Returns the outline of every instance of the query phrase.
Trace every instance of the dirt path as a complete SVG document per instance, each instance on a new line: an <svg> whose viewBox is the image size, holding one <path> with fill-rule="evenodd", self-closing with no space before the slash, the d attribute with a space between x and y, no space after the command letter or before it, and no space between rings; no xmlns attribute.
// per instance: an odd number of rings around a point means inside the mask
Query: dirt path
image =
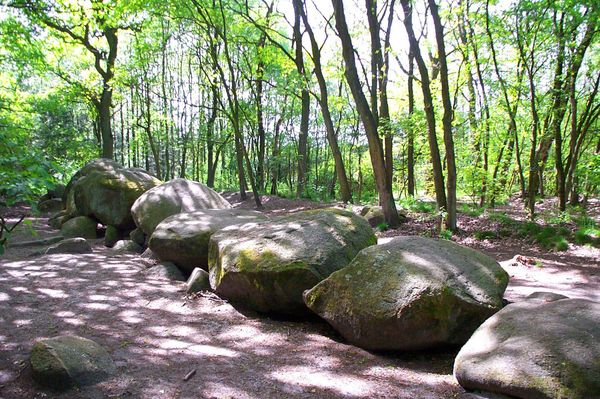
<svg viewBox="0 0 600 399"><path fill-rule="evenodd" d="M226 302L210 295L185 298L182 283L147 278L143 271L145 267L137 255L122 255L104 247L97 241L92 255L31 255L37 248L12 248L0 262L0 398L345 398L474 398L478 396L464 392L452 376L452 363L458 348L436 353L391 354L371 353L344 343L327 324L317 319L299 321L275 320L254 314L240 313ZM118 365L118 376L95 386L60 394L41 390L32 383L27 358L34 340L60 334L77 334L94 340L107 348ZM597 258L593 259L586 252L580 259L570 253L563 260L549 259L540 267L515 261L502 263L512 276L507 296L514 301L532 290L544 289L599 300L600 269ZM497 248L481 248L501 260L507 260L519 253L526 258L543 254L515 252L508 244ZM33 223L41 238L56 233L44 226L45 219L37 219ZM186 382L182 379L192 369L197 373ZM27 232L22 232L13 239L22 240Z"/></svg>

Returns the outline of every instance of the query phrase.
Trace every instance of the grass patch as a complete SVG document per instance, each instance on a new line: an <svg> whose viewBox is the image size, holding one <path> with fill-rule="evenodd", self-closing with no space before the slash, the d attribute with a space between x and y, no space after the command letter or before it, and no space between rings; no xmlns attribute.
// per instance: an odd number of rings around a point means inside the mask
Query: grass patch
<svg viewBox="0 0 600 399"><path fill-rule="evenodd" d="M499 222L501 225L506 226L513 226L518 224L519 222L518 221L513 219L503 212L491 212L493 213L489 213L488 218L489 220Z"/></svg>
<svg viewBox="0 0 600 399"><path fill-rule="evenodd" d="M407 209L409 211L413 213L432 213L435 211L436 207L435 203L431 202L428 202L416 199L413 197L409 197L403 199L399 201L403 209Z"/></svg>
<svg viewBox="0 0 600 399"><path fill-rule="evenodd" d="M454 233L450 230L442 230L439 234L439 238L443 239L450 240L453 234Z"/></svg>
<svg viewBox="0 0 600 399"><path fill-rule="evenodd" d="M466 215L473 217L478 217L482 215L485 212L486 208L468 204L462 204L459 209L459 212Z"/></svg>
<svg viewBox="0 0 600 399"><path fill-rule="evenodd" d="M498 238L499 234L493 231L487 230L485 231L478 231L474 233L474 235L475 239L480 240Z"/></svg>
<svg viewBox="0 0 600 399"><path fill-rule="evenodd" d="M389 225L387 223L383 222L377 225L376 228L379 232L381 232L385 231L389 229Z"/></svg>

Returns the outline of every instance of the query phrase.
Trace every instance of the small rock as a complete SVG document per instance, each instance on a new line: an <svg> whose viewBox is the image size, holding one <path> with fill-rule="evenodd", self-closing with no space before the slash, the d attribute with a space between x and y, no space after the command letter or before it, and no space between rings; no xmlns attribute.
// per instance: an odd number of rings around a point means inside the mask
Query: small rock
<svg viewBox="0 0 600 399"><path fill-rule="evenodd" d="M146 237L144 233L140 228L136 228L130 232L129 236L131 240L141 246L144 246L146 243Z"/></svg>
<svg viewBox="0 0 600 399"><path fill-rule="evenodd" d="M68 220L62 224L61 229L61 234L65 237L69 238L80 237L91 239L97 238L97 222L96 220L86 216L79 216Z"/></svg>
<svg viewBox="0 0 600 399"><path fill-rule="evenodd" d="M33 346L30 358L33 379L38 383L49 388L63 390L75 386L93 385L106 379L116 373L116 366L106 350L95 342L88 339L76 336L59 336L54 338L38 340Z"/></svg>
<svg viewBox="0 0 600 399"><path fill-rule="evenodd" d="M186 283L187 288L186 291L188 294L195 293L201 291L211 291L209 276L208 272L200 268L195 268L192 272Z"/></svg>
<svg viewBox="0 0 600 399"><path fill-rule="evenodd" d="M113 249L114 250L120 252L134 252L141 253L143 252L143 248L141 246L134 242L130 240L119 240L114 244Z"/></svg>
<svg viewBox="0 0 600 399"><path fill-rule="evenodd" d="M104 240L104 245L108 247L113 247L117 241L118 241L123 238L124 238L124 233L114 226L110 225L109 224L106 228Z"/></svg>
<svg viewBox="0 0 600 399"><path fill-rule="evenodd" d="M159 278L177 281L185 281L185 278L182 273L173 262L162 262L158 264L149 268L144 272L149 276L155 278Z"/></svg>
<svg viewBox="0 0 600 399"><path fill-rule="evenodd" d="M44 254L48 255L51 254L67 253L76 254L80 254L91 253L92 249L90 245L87 240L81 237L71 238L62 240L55 244L47 248Z"/></svg>
<svg viewBox="0 0 600 399"><path fill-rule="evenodd" d="M540 292L535 292L529 295L526 299L526 300L531 301L548 302L552 302L563 299L568 299L568 297L564 295L556 293L539 291Z"/></svg>

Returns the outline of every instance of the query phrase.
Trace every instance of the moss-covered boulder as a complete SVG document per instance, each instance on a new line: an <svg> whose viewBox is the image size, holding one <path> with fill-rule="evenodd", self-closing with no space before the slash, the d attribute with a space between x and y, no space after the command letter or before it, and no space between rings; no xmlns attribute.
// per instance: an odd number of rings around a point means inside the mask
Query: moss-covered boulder
<svg viewBox="0 0 600 399"><path fill-rule="evenodd" d="M149 247L161 260L174 262L184 273L189 274L197 267L208 270L208 243L213 233L225 227L232 225L263 221L267 219L262 213L256 211L232 209L209 209L186 213L182 213L170 216L157 225L149 241Z"/></svg>
<svg viewBox="0 0 600 399"><path fill-rule="evenodd" d="M93 171L78 180L73 189L75 202L78 212L84 215L95 217L100 222L105 225L111 225L121 230L131 229L135 227L131 212L132 205L143 193L160 184L159 180L147 173L137 170L122 168L108 171Z"/></svg>
<svg viewBox="0 0 600 399"><path fill-rule="evenodd" d="M114 252L120 252L124 253L128 252L132 252L136 253L141 254L144 250L141 246L134 242L130 240L120 240L116 242L112 248Z"/></svg>
<svg viewBox="0 0 600 399"><path fill-rule="evenodd" d="M158 224L171 215L187 212L192 212L205 209L228 209L232 207L224 198L215 191L204 184L189 180L178 178L167 182L150 190L136 200L131 209L132 214L136 224L147 236L151 235Z"/></svg>
<svg viewBox="0 0 600 399"><path fill-rule="evenodd" d="M346 268L336 272L303 295L308 307L327 321L350 342L365 349L378 350L415 350L465 342L480 324L502 307L502 298L508 282L508 275L495 260L479 252L445 240L437 240L420 237L398 237L385 244L363 249Z"/></svg>
<svg viewBox="0 0 600 399"><path fill-rule="evenodd" d="M116 367L107 351L95 342L88 339L76 336L59 336L52 338L39 340L33 345L30 358L33 379L38 383L43 386L61 390L76 386L92 385L108 378L116 372Z"/></svg>
<svg viewBox="0 0 600 399"><path fill-rule="evenodd" d="M455 360L454 374L459 383L466 388L505 394L519 398L570 399L583 399L600 398L600 303L581 299L561 299L548 302L534 299L508 305L481 325L460 351Z"/></svg>
<svg viewBox="0 0 600 399"><path fill-rule="evenodd" d="M112 225L108 225L105 232L104 239L104 245L108 247L112 247L120 240L129 236L126 231L123 231Z"/></svg>
<svg viewBox="0 0 600 399"><path fill-rule="evenodd" d="M65 188L62 194L62 200L66 208L66 213L68 217L74 217L82 214L78 212L75 202L74 189L77 182L82 178L94 171L103 172L110 172L123 167L116 162L112 160L104 158L98 158L90 161L76 172L71 178Z"/></svg>
<svg viewBox="0 0 600 399"><path fill-rule="evenodd" d="M345 267L360 250L377 242L372 230L366 221L353 213L338 209L321 209L298 213L269 222L255 223L226 227L212 235L209 245L209 272L211 285L217 294L231 301L257 311L287 314L303 313L308 311L302 300L303 291L312 287L335 271Z"/></svg>
<svg viewBox="0 0 600 399"><path fill-rule="evenodd" d="M93 239L97 238L97 221L91 217L83 216L79 216L68 220L61 225L61 234L66 238L82 237L83 238Z"/></svg>

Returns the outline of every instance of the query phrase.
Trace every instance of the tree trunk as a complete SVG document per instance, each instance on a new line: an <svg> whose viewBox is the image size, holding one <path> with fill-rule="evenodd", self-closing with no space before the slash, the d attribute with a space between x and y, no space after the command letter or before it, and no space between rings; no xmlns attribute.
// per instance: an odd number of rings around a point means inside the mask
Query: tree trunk
<svg viewBox="0 0 600 399"><path fill-rule="evenodd" d="M361 118L368 142L370 155L377 188L384 216L385 222L391 227L395 227L399 225L399 216L395 204L392 192L392 187L387 184L386 171L383 151L380 138L378 134L377 124L361 86L354 56L354 49L346 21L342 0L332 0L337 29L342 43L342 52L345 63L345 76L356 104L357 109Z"/></svg>

